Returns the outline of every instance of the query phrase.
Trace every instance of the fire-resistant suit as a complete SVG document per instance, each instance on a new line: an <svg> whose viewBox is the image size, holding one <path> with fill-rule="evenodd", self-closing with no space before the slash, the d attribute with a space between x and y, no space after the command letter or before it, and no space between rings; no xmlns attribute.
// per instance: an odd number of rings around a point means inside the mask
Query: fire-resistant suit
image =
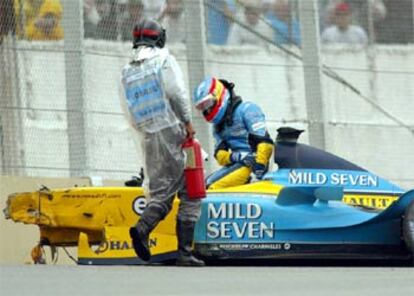
<svg viewBox="0 0 414 296"><path fill-rule="evenodd" d="M184 179L185 156L182 149L182 145L188 135L187 127L190 122L190 109L189 100L184 85L183 75L175 58L163 46L148 46L144 42L137 45L135 55L132 61L125 66L122 72L122 81L124 88L126 105L130 122L139 135L144 155L146 175L149 179L148 193L150 198L146 208L140 219L135 227L131 227L130 232L134 247L139 257L145 261L150 259L148 240L149 234L164 217L170 212L176 191L181 201L178 210L177 223L177 232L179 244L179 254L182 261L177 261L177 265L203 265L202 261L197 259L190 254L193 237L194 227L200 215L200 199L188 200ZM135 29L134 36L142 41L142 36L148 34L148 40L159 32L164 32L157 22L143 20Z"/></svg>
<svg viewBox="0 0 414 296"><path fill-rule="evenodd" d="M215 157L217 161L223 168L209 176L206 183L209 189L216 189L245 184L249 181L252 171L257 178L261 179L267 170L270 157L273 150L273 143L266 128L265 116L259 106L254 103L242 101L241 97L235 95L233 90L234 84L227 81L214 78L206 78L196 89L193 97L193 101L197 109L201 111L207 121L213 123L215 142Z"/></svg>

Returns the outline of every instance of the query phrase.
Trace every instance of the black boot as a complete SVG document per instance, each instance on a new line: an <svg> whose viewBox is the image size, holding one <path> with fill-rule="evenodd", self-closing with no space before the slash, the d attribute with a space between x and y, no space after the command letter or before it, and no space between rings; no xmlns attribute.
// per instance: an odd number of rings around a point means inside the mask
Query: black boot
<svg viewBox="0 0 414 296"><path fill-rule="evenodd" d="M176 229L178 242L178 258L176 262L176 266L203 266L205 265L204 261L198 259L192 255L192 246L194 235L195 222L187 221L183 221L177 220L177 225Z"/></svg>
<svg viewBox="0 0 414 296"><path fill-rule="evenodd" d="M165 216L162 209L157 206L148 206L138 222L135 226L130 228L129 232L135 252L139 258L145 261L150 261L151 255L149 245L149 236L151 232L164 217Z"/></svg>

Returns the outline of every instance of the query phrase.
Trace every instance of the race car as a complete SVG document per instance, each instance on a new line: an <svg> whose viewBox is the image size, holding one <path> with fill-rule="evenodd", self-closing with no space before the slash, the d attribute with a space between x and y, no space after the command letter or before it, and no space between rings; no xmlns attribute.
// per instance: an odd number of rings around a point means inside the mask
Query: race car
<svg viewBox="0 0 414 296"><path fill-rule="evenodd" d="M277 169L266 174L262 180L240 186L218 190L209 190L202 202L202 214L196 226L194 249L206 262L237 260L245 261L257 259L265 260L296 259L397 259L413 261L414 245L414 190L405 192L402 188L342 158L308 145L297 143L301 130L290 128L280 128L275 143L275 161ZM130 226L134 225L147 204L142 187L77 187L51 190L43 188L35 192L11 194L4 212L13 221L40 225L40 241L35 250L47 245L54 247L74 245L78 247L77 263L92 265L146 264L135 255L128 232ZM164 263L173 261L177 255L177 243L175 235L175 220L178 202L177 198L170 214L155 228L150 237L150 247L153 255L149 263ZM33 258L38 262L42 262L41 258Z"/></svg>

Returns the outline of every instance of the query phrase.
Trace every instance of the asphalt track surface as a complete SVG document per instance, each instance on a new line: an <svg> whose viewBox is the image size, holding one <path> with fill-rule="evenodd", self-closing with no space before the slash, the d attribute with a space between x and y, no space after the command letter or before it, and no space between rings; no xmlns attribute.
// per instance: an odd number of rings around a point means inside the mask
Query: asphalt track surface
<svg viewBox="0 0 414 296"><path fill-rule="evenodd" d="M23 265L19 266L0 266L0 296L20 295L69 295L73 296L82 295L109 295L113 296L136 295L279 295L321 296L326 295L332 296L351 295L377 296L382 295L414 295L414 268L406 267L296 267L287 266L225 267L181 268L173 266L84 266Z"/></svg>

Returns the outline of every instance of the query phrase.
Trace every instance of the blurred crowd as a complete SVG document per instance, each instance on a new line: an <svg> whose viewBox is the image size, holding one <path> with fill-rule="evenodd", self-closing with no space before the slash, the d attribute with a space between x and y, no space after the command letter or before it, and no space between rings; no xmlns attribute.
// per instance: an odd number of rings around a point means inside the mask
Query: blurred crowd
<svg viewBox="0 0 414 296"><path fill-rule="evenodd" d="M265 45L271 43L300 45L299 0L204 0L206 16L207 42L216 45ZM414 43L413 16L413 0L318 0L321 39L322 43L350 43L354 44L383 43ZM131 40L131 30L134 24L144 17L156 19L167 29L167 43L185 43L185 23L184 10L185 0L84 0L84 33L86 38L124 41ZM62 4L60 0L0 0L0 39L10 31L19 38L31 40L58 40L63 38L62 17Z"/></svg>

